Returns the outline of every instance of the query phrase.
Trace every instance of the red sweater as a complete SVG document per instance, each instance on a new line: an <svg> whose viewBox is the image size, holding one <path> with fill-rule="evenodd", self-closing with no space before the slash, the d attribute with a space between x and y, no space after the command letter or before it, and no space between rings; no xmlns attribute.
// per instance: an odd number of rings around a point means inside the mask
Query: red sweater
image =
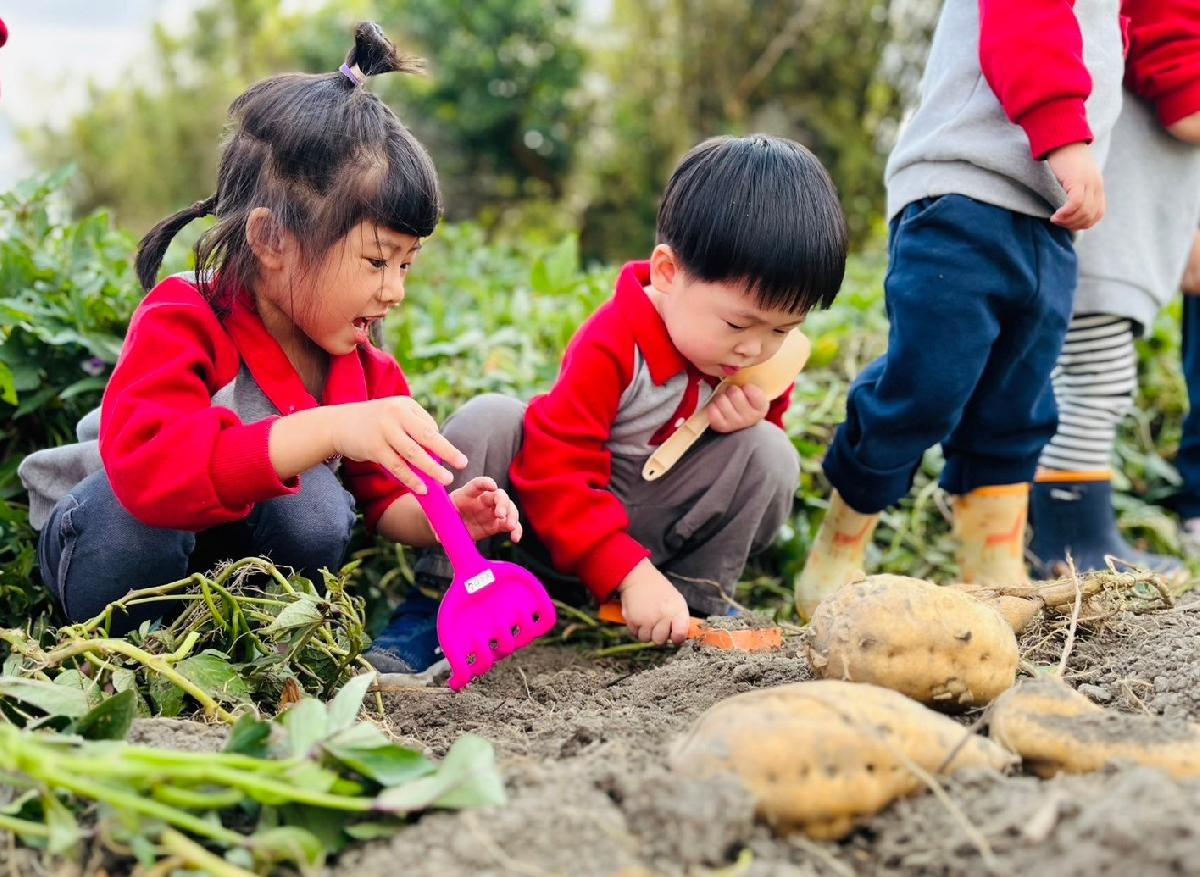
<svg viewBox="0 0 1200 877"><path fill-rule="evenodd" d="M212 395L235 379L243 362L267 398L284 414L318 406L285 354L241 295L223 322L191 283L170 277L148 294L135 312L122 352L104 395L100 431L100 453L116 497L135 518L150 526L197 531L246 517L257 503L300 490L299 477L281 482L268 456L268 437L276 416L245 425L234 411L213 404ZM410 393L404 375L394 358L370 346L332 359L321 404L337 404ZM385 469L371 463L343 461L345 479L372 528L388 506L407 490Z"/></svg>
<svg viewBox="0 0 1200 877"><path fill-rule="evenodd" d="M549 550L555 566L565 573L579 576L600 601L608 597L636 564L650 553L628 533L629 519L622 502L610 491L612 451L647 455L695 411L716 381L700 374L673 345L662 319L643 289L649 282L649 262L627 263L618 277L614 297L598 309L577 332L566 351L558 380L549 392L532 400L526 413L524 441L510 472L530 526ZM767 418L780 427L791 396L791 389L772 402Z"/></svg>
<svg viewBox="0 0 1200 877"><path fill-rule="evenodd" d="M982 71L1009 119L1023 128L1028 136L1034 157L1040 160L1056 148L1075 143L1091 143L1094 138L1085 112L1085 102L1092 90L1092 80L1083 60L1083 40L1074 11L1074 0L979 0L980 20L979 54Z"/></svg>
<svg viewBox="0 0 1200 877"><path fill-rule="evenodd" d="M1154 104L1164 127L1200 111L1200 0L1124 0L1124 9L1130 18L1130 51L1127 66L1126 84L1134 91Z"/></svg>

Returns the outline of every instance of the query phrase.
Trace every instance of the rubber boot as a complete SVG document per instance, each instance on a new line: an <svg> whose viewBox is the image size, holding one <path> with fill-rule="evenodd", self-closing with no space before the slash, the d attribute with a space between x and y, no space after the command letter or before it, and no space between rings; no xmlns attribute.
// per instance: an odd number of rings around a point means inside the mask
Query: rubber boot
<svg viewBox="0 0 1200 877"><path fill-rule="evenodd" d="M1026 585L1029 581L1024 559L1025 537L1029 497L1029 484L1021 483L981 487L967 494L955 497L953 501L953 532L958 543L956 555L960 570L961 582L998 586Z"/></svg>
<svg viewBox="0 0 1200 877"><path fill-rule="evenodd" d="M1031 547L1037 574L1049 578L1067 574L1068 567L1066 562L1068 551L1078 573L1107 569L1106 554L1125 562L1169 577L1183 572L1184 564L1176 558L1143 552L1130 545L1118 531L1112 499L1112 484L1107 472L1083 473L1054 471L1040 474L1033 487L1030 514L1033 531Z"/></svg>
<svg viewBox="0 0 1200 877"><path fill-rule="evenodd" d="M802 571L795 581L794 589L796 608L801 618L807 621L823 598L847 583L862 578L865 552L881 514L861 514L847 505L835 490L831 498L830 506Z"/></svg>

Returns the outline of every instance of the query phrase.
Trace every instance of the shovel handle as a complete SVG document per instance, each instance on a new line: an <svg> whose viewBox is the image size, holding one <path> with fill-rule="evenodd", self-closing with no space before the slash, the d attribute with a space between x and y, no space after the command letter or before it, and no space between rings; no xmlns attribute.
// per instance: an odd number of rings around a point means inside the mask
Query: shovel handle
<svg viewBox="0 0 1200 877"><path fill-rule="evenodd" d="M708 406L728 384L721 382L705 404L690 417L661 444L645 463L642 473L643 479L647 481L654 481L666 474L692 445L703 435L710 425Z"/></svg>
<svg viewBox="0 0 1200 877"><path fill-rule="evenodd" d="M476 575L484 569L486 563L469 533L461 516L443 485L415 466L411 469L427 486L427 493L413 495L427 517L434 532L450 560L457 577L468 577Z"/></svg>

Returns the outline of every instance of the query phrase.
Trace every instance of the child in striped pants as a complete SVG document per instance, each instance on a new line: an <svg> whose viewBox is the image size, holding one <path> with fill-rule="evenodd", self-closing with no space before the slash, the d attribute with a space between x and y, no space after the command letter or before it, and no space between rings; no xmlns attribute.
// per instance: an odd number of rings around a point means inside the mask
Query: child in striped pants
<svg viewBox="0 0 1200 877"><path fill-rule="evenodd" d="M1106 555L1169 574L1182 569L1177 559L1144 553L1130 546L1117 530L1113 506L1111 459L1118 424L1131 407L1137 385L1137 362L1133 341L1150 327L1159 309L1178 291L1200 220L1200 38L1200 0L1127 0L1124 10L1132 16L1131 41L1124 100L1104 170L1109 213L1105 221L1077 241L1080 274L1073 317L1052 380L1059 411L1059 429L1043 451L1030 502L1035 572L1046 577L1064 572L1068 553L1080 572L1104 568Z"/></svg>

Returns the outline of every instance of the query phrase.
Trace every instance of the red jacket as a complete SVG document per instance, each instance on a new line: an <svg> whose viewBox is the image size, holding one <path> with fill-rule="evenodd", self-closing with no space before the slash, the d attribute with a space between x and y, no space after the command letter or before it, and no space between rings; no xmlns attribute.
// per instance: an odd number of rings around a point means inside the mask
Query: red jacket
<svg viewBox="0 0 1200 877"><path fill-rule="evenodd" d="M1091 143L1094 138L1087 120L1085 102L1092 90L1092 80L1083 60L1083 40L1074 11L1074 0L979 0L980 18L979 50L981 69L1009 119L1023 128L1028 136L1034 157L1040 160L1053 150L1074 143Z"/></svg>
<svg viewBox="0 0 1200 877"><path fill-rule="evenodd" d="M265 395L283 415L318 406L292 365L252 308L239 296L223 323L192 283L170 277L150 292L136 310L120 357L103 398L99 450L116 497L135 518L154 527L199 531L246 517L257 503L300 490L299 477L281 482L268 456L268 437L276 416L245 425L231 409L213 405L212 396L235 379L243 362ZM410 393L404 375L394 358L370 346L332 359L321 405L346 403ZM407 491L396 478L376 464L343 461L345 480L372 528L389 505Z"/></svg>
<svg viewBox="0 0 1200 877"><path fill-rule="evenodd" d="M1130 51L1127 65L1126 84L1134 91L1154 104L1163 125L1170 125L1200 110L1200 0L1125 0L1124 9L1130 17Z"/></svg>
<svg viewBox="0 0 1200 877"><path fill-rule="evenodd" d="M695 411L716 381L700 374L672 344L664 322L643 289L649 282L649 262L624 265L617 281L614 297L599 308L578 331L567 348L558 379L550 392L532 400L526 413L523 443L510 472L529 524L549 550L558 570L579 576L600 601L608 597L636 564L650 553L628 533L629 519L622 502L610 491L612 451L609 444L628 445L642 440L625 437L633 411L643 421L646 398L663 400L648 428L641 430L647 455ZM772 402L767 417L779 427L790 400L790 390ZM624 395L633 383L635 394Z"/></svg>

